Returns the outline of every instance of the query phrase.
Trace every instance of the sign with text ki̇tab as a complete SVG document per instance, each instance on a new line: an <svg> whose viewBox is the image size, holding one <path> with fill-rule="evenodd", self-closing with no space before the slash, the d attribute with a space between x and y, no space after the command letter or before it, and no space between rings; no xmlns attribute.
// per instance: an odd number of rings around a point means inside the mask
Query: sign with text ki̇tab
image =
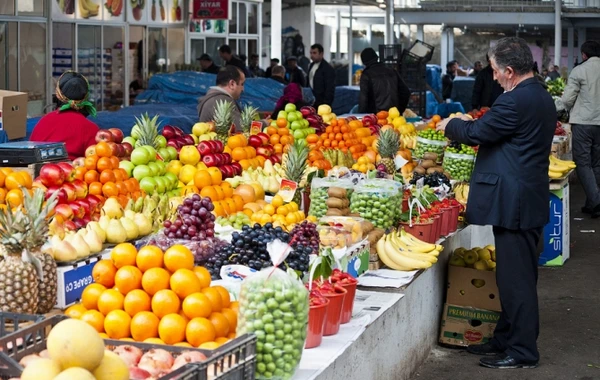
<svg viewBox="0 0 600 380"><path fill-rule="evenodd" d="M228 13L229 9L229 0L193 0L193 19L228 19L229 15Z"/></svg>

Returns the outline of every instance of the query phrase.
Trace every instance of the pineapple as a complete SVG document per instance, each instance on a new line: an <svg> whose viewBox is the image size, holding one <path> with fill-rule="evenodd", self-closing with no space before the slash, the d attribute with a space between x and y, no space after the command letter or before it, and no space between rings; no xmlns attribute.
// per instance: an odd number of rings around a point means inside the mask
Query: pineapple
<svg viewBox="0 0 600 380"><path fill-rule="evenodd" d="M233 121L233 117L232 113L235 106L233 102L231 102L224 100L217 100L214 110L213 115L215 126L215 131L217 134L216 139L221 141L225 144L227 143L227 139L229 135Z"/></svg>
<svg viewBox="0 0 600 380"><path fill-rule="evenodd" d="M284 171L284 175L286 179L296 182L299 187L307 171L308 147L302 140L295 140L293 144L290 147L288 151L283 157L282 164ZM300 205L301 195L300 189L298 188L294 196L293 201Z"/></svg>
<svg viewBox="0 0 600 380"><path fill-rule="evenodd" d="M397 132L391 129L386 130L381 132L378 139L377 148L380 155L381 159L377 164L377 170L384 171L388 174L395 174L395 165L394 158L400 147L400 141L399 136Z"/></svg>
<svg viewBox="0 0 600 380"><path fill-rule="evenodd" d="M158 130L160 123L157 123L158 119L158 114L151 119L147 113L139 118L135 117L136 123L132 129L131 136L136 138L136 147L145 146L150 146L154 148L154 149L158 149L158 141L157 139L159 135Z"/></svg>
<svg viewBox="0 0 600 380"><path fill-rule="evenodd" d="M246 139L248 139L250 135L252 122L253 122L258 114L258 108L255 108L247 104L242 110L240 119L242 132Z"/></svg>
<svg viewBox="0 0 600 380"><path fill-rule="evenodd" d="M29 222L28 236L26 242L27 250L33 254L41 263L43 275L43 279L38 281L38 302L37 313L42 314L50 312L56 303L57 297L57 266L53 257L49 254L43 253L41 249L48 239L49 225L47 218L49 211L53 209L56 205L55 197L51 197L44 206L44 195L43 191L36 189L32 197L28 192L24 190L24 207L26 211Z"/></svg>

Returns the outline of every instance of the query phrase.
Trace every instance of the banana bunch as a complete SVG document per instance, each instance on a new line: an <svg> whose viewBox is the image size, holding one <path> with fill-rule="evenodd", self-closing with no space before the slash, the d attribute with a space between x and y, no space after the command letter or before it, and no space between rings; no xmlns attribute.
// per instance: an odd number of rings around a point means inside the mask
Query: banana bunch
<svg viewBox="0 0 600 380"><path fill-rule="evenodd" d="M163 222L171 217L176 209L166 194L155 194L151 196L147 195L136 200L130 200L125 209L126 210L131 210L138 213L141 213L152 221L154 233L163 227Z"/></svg>
<svg viewBox="0 0 600 380"><path fill-rule="evenodd" d="M324 157L331 163L332 167L341 166L349 168L356 162L349 151L345 153L338 149L327 149L323 151Z"/></svg>
<svg viewBox="0 0 600 380"><path fill-rule="evenodd" d="M376 245L376 250L379 257L384 264L392 269L405 271L409 271L428 268L438 261L439 253L443 250L443 246L423 242L402 229L401 231L393 231L380 239Z"/></svg>
<svg viewBox="0 0 600 380"><path fill-rule="evenodd" d="M552 179L556 179L565 177L570 171L576 167L575 163L573 161L569 161L561 160L551 155L549 158L550 162L548 175Z"/></svg>
<svg viewBox="0 0 600 380"><path fill-rule="evenodd" d="M78 0L78 3L81 15L84 18L86 18L98 16L99 12L99 5L95 3L91 0Z"/></svg>
<svg viewBox="0 0 600 380"><path fill-rule="evenodd" d="M454 189L455 199L465 207L466 207L467 204L469 191L470 187L469 183L462 182L455 185Z"/></svg>
<svg viewBox="0 0 600 380"><path fill-rule="evenodd" d="M410 134L401 134L400 138L401 148L404 149L415 149L417 140L417 136L416 132L414 132Z"/></svg>

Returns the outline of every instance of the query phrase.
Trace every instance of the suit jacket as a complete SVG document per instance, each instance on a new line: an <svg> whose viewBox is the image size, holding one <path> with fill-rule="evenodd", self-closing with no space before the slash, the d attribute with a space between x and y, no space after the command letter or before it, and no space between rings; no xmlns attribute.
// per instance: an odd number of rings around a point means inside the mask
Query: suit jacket
<svg viewBox="0 0 600 380"><path fill-rule="evenodd" d="M400 113L404 112L408 104L411 92L397 71L380 63L376 63L368 66L363 72L360 79L359 113L376 113L382 110L387 110L393 107L397 107Z"/></svg>
<svg viewBox="0 0 600 380"><path fill-rule="evenodd" d="M331 65L327 61L323 59L315 73L313 80L313 86L312 90L315 97L314 107L318 109L318 105L325 104L332 106L333 104L335 93L335 71ZM314 61L309 65L308 76L311 70L314 65ZM310 86L310 80L308 80L309 84Z"/></svg>
<svg viewBox="0 0 600 380"><path fill-rule="evenodd" d="M478 73L473 89L472 100L472 109L478 109L482 107L491 107L495 101L504 91L497 81L493 77L493 70L490 65L488 65Z"/></svg>
<svg viewBox="0 0 600 380"><path fill-rule="evenodd" d="M548 174L549 158L556 121L556 110L552 98L534 77L522 82L511 91L500 95L489 111L478 121L465 121L454 119L448 123L445 134L449 138L465 144L480 146L471 180L467 209L467 219L469 223L480 225L491 225L513 230L524 230L545 226L549 218L549 179Z"/></svg>

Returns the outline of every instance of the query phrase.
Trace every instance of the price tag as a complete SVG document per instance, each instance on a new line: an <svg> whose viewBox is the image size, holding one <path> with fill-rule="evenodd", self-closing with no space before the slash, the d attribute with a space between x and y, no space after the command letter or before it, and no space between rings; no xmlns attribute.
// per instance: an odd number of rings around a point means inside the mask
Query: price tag
<svg viewBox="0 0 600 380"><path fill-rule="evenodd" d="M280 188L277 194L281 196L283 198L284 202L291 202L294 197L296 191L299 185L295 182L287 179L282 179L281 181Z"/></svg>
<svg viewBox="0 0 600 380"><path fill-rule="evenodd" d="M253 121L251 124L250 133L251 135L255 135L261 132L262 132L262 122L258 121Z"/></svg>
<svg viewBox="0 0 600 380"><path fill-rule="evenodd" d="M399 155L397 155L394 160L396 170L397 170L401 169L404 165L408 163L408 161L401 156Z"/></svg>
<svg viewBox="0 0 600 380"><path fill-rule="evenodd" d="M95 262L75 268L64 273L64 282L65 302L67 305L75 302L80 298L85 287L93 282L92 271Z"/></svg>

